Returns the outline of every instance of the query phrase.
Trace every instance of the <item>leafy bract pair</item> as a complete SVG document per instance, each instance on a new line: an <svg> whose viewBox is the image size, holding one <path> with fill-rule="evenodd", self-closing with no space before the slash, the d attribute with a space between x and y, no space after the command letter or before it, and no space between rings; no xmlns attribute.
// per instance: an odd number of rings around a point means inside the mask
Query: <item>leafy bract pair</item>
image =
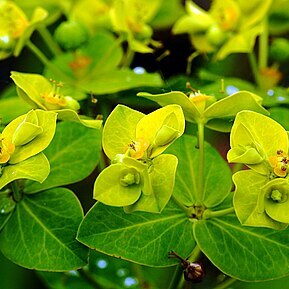
<svg viewBox="0 0 289 289"><path fill-rule="evenodd" d="M0 3L0 59L4 59L12 55L18 56L35 29L37 29L39 25L41 25L48 15L47 11L39 7L35 9L32 16L30 20L28 20L25 14L16 4L11 1L2 0Z"/></svg>
<svg viewBox="0 0 289 289"><path fill-rule="evenodd" d="M37 108L50 111L51 110L57 112L58 119L76 121L81 123L86 126L93 128L100 128L102 121L98 120L86 119L80 118L77 112L80 108L79 104L76 100L69 96L64 96L61 92L62 84L54 81L49 81L41 75L37 74L32 74L16 72L12 72L11 77L15 83L17 87L17 92L20 97L34 108Z"/></svg>
<svg viewBox="0 0 289 289"><path fill-rule="evenodd" d="M216 101L215 97L206 95L205 94L192 92L188 97L185 93L178 91L172 91L167 93L155 95L143 92L138 94L138 95L154 101L161 105L166 105L175 103L181 106L187 121L192 122L201 123L211 129L223 132L230 132L234 117L240 110L249 109L264 114L269 113L261 106L262 98L248 91L240 91L217 101Z"/></svg>
<svg viewBox="0 0 289 289"><path fill-rule="evenodd" d="M220 60L232 53L248 53L252 51L256 37L262 33L264 28L263 20L268 12L272 1L268 0L264 1L256 0L251 1L250 3L240 0L214 0L208 12L204 10L191 1L187 0L186 5L187 15L182 16L174 25L173 30L174 34L186 33L190 34L191 40L196 49L202 53L214 52L216 59Z"/></svg>
<svg viewBox="0 0 289 289"><path fill-rule="evenodd" d="M289 222L289 193L288 170L288 136L286 130L278 123L266 116L250 111L243 111L237 114L232 130L230 139L231 147L228 153L228 161L247 165L250 169L237 172L233 177L236 188L234 199L234 205L236 213L240 221L244 225L262 227L267 227L275 229L282 229L286 228Z"/></svg>
<svg viewBox="0 0 289 289"><path fill-rule="evenodd" d="M106 154L113 163L101 172L96 181L94 187L94 198L105 204L115 206L124 206L126 212L138 211L161 212L171 197L173 190L177 163L177 159L174 155L166 154L161 154L172 142L183 134L185 126L185 120L181 107L177 105L169 105L153 112L147 115L119 104L111 113L106 122L103 131L103 148Z"/></svg>
<svg viewBox="0 0 289 289"><path fill-rule="evenodd" d="M137 0L121 0L119 1L115 1L110 12L111 20L114 30L117 32L126 34L126 35L130 48L134 51L142 53L146 53L153 52L153 49L148 46L148 44L156 44L156 42L152 41L151 37L153 33L153 29L146 23L153 18L160 7L162 1L158 0L149 1Z"/></svg>
<svg viewBox="0 0 289 289"><path fill-rule="evenodd" d="M4 129L0 135L0 189L14 180L23 178L30 179L35 181L42 182L46 179L50 171L50 166L48 160L42 152L50 143L54 135L56 127L56 121L57 115L55 112L51 112L39 110L30 110L27 114L20 116L8 124Z"/></svg>

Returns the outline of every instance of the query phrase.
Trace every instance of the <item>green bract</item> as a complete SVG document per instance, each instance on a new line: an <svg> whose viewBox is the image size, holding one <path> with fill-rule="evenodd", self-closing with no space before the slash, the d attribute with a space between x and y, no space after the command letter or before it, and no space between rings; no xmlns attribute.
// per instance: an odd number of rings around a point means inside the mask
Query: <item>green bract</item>
<svg viewBox="0 0 289 289"><path fill-rule="evenodd" d="M216 59L220 60L232 53L247 53L252 51L256 37L262 33L264 28L262 22L271 4L271 0L262 1L256 0L251 1L250 5L245 4L241 1L225 0L213 0L209 11L205 11L189 0L186 3L187 15L182 16L175 24L173 28L173 33L177 34L184 33L189 33L193 44L199 52L203 53L214 52Z"/></svg>
<svg viewBox="0 0 289 289"><path fill-rule="evenodd" d="M247 91L239 91L218 101L216 101L214 97L199 93L191 93L189 97L184 93L179 91L173 91L162 94L155 94L155 95L143 92L138 94L138 95L155 101L162 106L175 103L181 106L187 121L199 123L203 123L211 129L223 132L229 132L232 125L233 119L238 112L242 110L249 109L264 114L269 114L261 105L263 99L257 95Z"/></svg>
<svg viewBox="0 0 289 289"><path fill-rule="evenodd" d="M1 133L0 144L0 165L1 169L0 182L0 188L14 180L24 178L31 179L39 182L43 182L49 174L50 168L48 160L42 152L50 143L54 135L56 127L56 120L57 114L54 112L50 112L39 110L30 110L27 114L20 116L8 124Z"/></svg>
<svg viewBox="0 0 289 289"><path fill-rule="evenodd" d="M185 121L181 107L177 105L169 105L146 115L122 105L118 105L112 112L106 121L103 132L103 148L107 156L112 160L112 164L101 172L96 181L94 187L94 198L105 204L115 206L124 206L126 212L138 211L161 212L169 200L173 191L174 181L177 164L177 159L174 155L166 154L160 155L172 142L183 134L185 126Z"/></svg>
<svg viewBox="0 0 289 289"><path fill-rule="evenodd" d="M80 108L79 104L76 100L69 96L65 96L61 93L62 83L57 83L54 81L49 81L41 75L37 74L30 74L26 73L12 72L11 77L15 83L17 87L17 91L19 96L28 103L34 108L39 108L45 110L52 110L57 112L58 119L76 121L81 123L86 126L94 128L100 128L102 122L101 120L83 119L76 113Z"/></svg>
<svg viewBox="0 0 289 289"><path fill-rule="evenodd" d="M152 28L146 23L153 18L160 6L162 1L158 0L152 0L148 1L140 0L120 0L114 2L110 12L111 20L114 30L119 33L123 33L126 37L128 41L130 48L134 51L142 53L146 53L153 52L153 49L148 46L149 44L154 43L151 39L153 32Z"/></svg>
<svg viewBox="0 0 289 289"><path fill-rule="evenodd" d="M241 223L245 225L254 226L267 227L277 229L283 229L288 226L289 220L288 210L289 204L288 196L289 190L289 185L287 177L288 141L288 136L286 130L278 123L266 116L250 111L243 111L237 114L232 130L230 142L231 148L227 156L229 162L233 162L242 163L248 166L251 170L239 171L232 177L236 187L234 198L234 205L236 213Z"/></svg>

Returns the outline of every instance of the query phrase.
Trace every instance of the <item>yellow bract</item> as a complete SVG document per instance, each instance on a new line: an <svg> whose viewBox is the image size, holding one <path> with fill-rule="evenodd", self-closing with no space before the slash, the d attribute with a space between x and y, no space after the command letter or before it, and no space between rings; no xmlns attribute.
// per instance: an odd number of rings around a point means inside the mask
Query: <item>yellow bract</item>
<svg viewBox="0 0 289 289"><path fill-rule="evenodd" d="M7 141L5 138L0 135L0 164L3 164L8 162L12 153L13 153L15 149L15 145L11 142Z"/></svg>
<svg viewBox="0 0 289 289"><path fill-rule="evenodd" d="M137 159L139 159L143 158L144 155L150 144L144 139L140 138L136 139L138 140L132 141L129 145L129 155L134 158Z"/></svg>
<svg viewBox="0 0 289 289"><path fill-rule="evenodd" d="M7 31L12 38L16 39L20 37L23 33L29 24L29 22L22 10L15 5L12 1L4 1L0 4L0 8L1 26L1 30L6 31Z"/></svg>
<svg viewBox="0 0 289 289"><path fill-rule="evenodd" d="M269 157L269 161L268 159L270 165L273 169L274 173L279 177L286 177L287 173L288 165L289 160L288 155L281 150L277 150L277 155Z"/></svg>

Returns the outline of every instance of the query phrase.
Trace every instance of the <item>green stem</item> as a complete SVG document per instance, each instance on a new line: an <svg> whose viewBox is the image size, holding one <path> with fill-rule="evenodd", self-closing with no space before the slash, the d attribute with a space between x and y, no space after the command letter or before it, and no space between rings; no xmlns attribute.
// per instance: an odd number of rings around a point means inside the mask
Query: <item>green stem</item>
<svg viewBox="0 0 289 289"><path fill-rule="evenodd" d="M184 205L182 203L177 200L175 196L172 196L173 201L185 212L186 216L191 217L192 215L192 210Z"/></svg>
<svg viewBox="0 0 289 289"><path fill-rule="evenodd" d="M177 265L174 272L173 277L171 279L168 289L174 289L176 288L176 284L179 278L180 272L180 267ZM183 277L180 278L183 279Z"/></svg>
<svg viewBox="0 0 289 289"><path fill-rule="evenodd" d="M214 289L224 289L228 287L232 284L238 280L233 278L227 277L229 278L225 279L225 281L215 287Z"/></svg>
<svg viewBox="0 0 289 289"><path fill-rule="evenodd" d="M268 40L269 36L268 25L268 21L266 17L263 21L264 29L263 33L260 35L259 40L259 53L258 57L259 67L259 71L262 69L266 68L268 64Z"/></svg>
<svg viewBox="0 0 289 289"><path fill-rule="evenodd" d="M79 270L78 271L81 277L85 280L96 289L100 289L101 287L101 285L99 283L89 271L90 270L88 270L84 268L83 268Z"/></svg>
<svg viewBox="0 0 289 289"><path fill-rule="evenodd" d="M44 26L42 26L37 29L42 38L45 42L47 46L54 55L58 55L62 53L61 49L60 48L56 42L54 40L51 34L48 29Z"/></svg>
<svg viewBox="0 0 289 289"><path fill-rule="evenodd" d="M11 184L12 189L13 193L13 199L17 202L18 202L22 199L23 195L21 191L19 189L18 185L16 181L13 181Z"/></svg>
<svg viewBox="0 0 289 289"><path fill-rule="evenodd" d="M203 122L199 122L198 125L198 148L199 152L198 171L198 182L197 195L196 206L201 206L202 204L203 196L203 192L204 172L204 126Z"/></svg>
<svg viewBox="0 0 289 289"><path fill-rule="evenodd" d="M125 57L123 62L122 67L129 67L131 65L135 52L131 49L129 45L128 46Z"/></svg>
<svg viewBox="0 0 289 289"><path fill-rule="evenodd" d="M255 54L252 52L250 53L248 53L249 61L253 75L254 79L256 84L260 87L260 78L259 69L257 63Z"/></svg>
<svg viewBox="0 0 289 289"><path fill-rule="evenodd" d="M196 245L193 250L189 256L188 260L191 262L195 262L200 258L201 252L201 251L198 245Z"/></svg>
<svg viewBox="0 0 289 289"><path fill-rule="evenodd" d="M229 208L217 211L214 211L206 210L203 215L203 219L206 219L219 217L234 213L235 211L234 207L231 207Z"/></svg>
<svg viewBox="0 0 289 289"><path fill-rule="evenodd" d="M72 80L56 66L39 50L37 46L34 45L31 41L27 41L26 45L36 56L44 65L48 67L51 71L52 72L60 78L61 78L61 80L65 82L72 83Z"/></svg>

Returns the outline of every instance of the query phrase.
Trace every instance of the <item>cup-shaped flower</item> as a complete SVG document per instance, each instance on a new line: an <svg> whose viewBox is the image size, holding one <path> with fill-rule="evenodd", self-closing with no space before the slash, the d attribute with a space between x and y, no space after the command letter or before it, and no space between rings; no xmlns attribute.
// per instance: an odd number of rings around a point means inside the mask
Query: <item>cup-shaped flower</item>
<svg viewBox="0 0 289 289"><path fill-rule="evenodd" d="M282 160L287 160L283 154L288 152L288 138L286 130L279 124L275 121L266 116L250 111L242 111L237 114L234 124L231 131L230 140L231 149L229 151L227 157L229 162L243 163L244 164L261 174L268 175L268 173L273 171L276 176L280 176L281 171L286 174L282 174L283 178L287 173L281 170L286 167L282 166Z"/></svg>
<svg viewBox="0 0 289 289"><path fill-rule="evenodd" d="M59 83L53 80L50 81L41 75L37 74L33 74L23 73L13 71L11 74L11 78L12 78L16 85L18 95L25 101L34 108L38 108L44 110L53 111L57 112L58 119L64 120L75 121L79 122L86 126L99 129L101 127L102 121L101 120L83 119L77 113L80 108L78 101L70 96L64 94L63 92L67 88L61 82Z"/></svg>
<svg viewBox="0 0 289 289"><path fill-rule="evenodd" d="M215 58L219 60L224 58L231 53L247 53L252 51L255 42L255 38L263 32L263 28L262 21L270 8L271 0L262 1L254 0L248 5L242 4L242 1L226 0L213 0L210 9L206 11L202 9L190 0L186 0L186 8L187 14L181 17L175 24L173 28L173 33L177 34L184 33L189 33L192 43L200 53L206 53L215 52Z"/></svg>
<svg viewBox="0 0 289 289"><path fill-rule="evenodd" d="M171 104L177 104L182 107L186 120L190 122L202 123L211 129L223 132L230 132L232 125L232 121L234 117L239 111L248 109L254 111L265 114L269 113L261 106L262 98L254 94L247 91L240 91L216 101L215 97L206 95L200 92L196 93L190 93L188 97L184 92L177 91L174 91L162 94L153 94L142 92L137 95L154 101L163 106Z"/></svg>
<svg viewBox="0 0 289 289"><path fill-rule="evenodd" d="M128 0L121 0L119 1L114 1L110 11L110 16L112 25L114 30L118 33L123 33L127 38L130 48L134 51L141 53L149 53L154 52L152 48L148 46L150 44L157 45L156 41L152 41L151 37L153 33L153 29L147 24L154 17L158 10L162 2L158 0L152 1Z"/></svg>
<svg viewBox="0 0 289 289"><path fill-rule="evenodd" d="M280 124L266 116L250 111L243 111L237 114L232 130L230 139L231 149L228 153L228 158L229 162L233 162L242 163L248 166L250 170L239 171L232 177L236 188L234 196L234 207L238 218L243 225L262 227L267 227L275 229L284 229L289 223L289 216L288 212L289 206L288 197L289 187L287 165L288 161L288 138L286 130Z"/></svg>
<svg viewBox="0 0 289 289"><path fill-rule="evenodd" d="M289 183L288 179L278 178L267 183L261 188L264 199L264 209L267 215L274 220L278 222L289 224L289 187Z"/></svg>
<svg viewBox="0 0 289 289"><path fill-rule="evenodd" d="M12 55L18 56L26 42L30 37L39 24L46 18L48 14L45 10L40 7L36 8L30 20L29 21L24 12L14 3L12 1L2 0L0 3L0 59L4 59Z"/></svg>
<svg viewBox="0 0 289 289"><path fill-rule="evenodd" d="M9 164L15 164L25 160L37 154L45 149L49 144L53 138L55 132L56 126L56 120L57 114L54 112L50 112L39 110L31 110L26 114L18 117L8 124L3 130L1 135L2 139L2 143L6 144L6 151L10 153Z"/></svg>
<svg viewBox="0 0 289 289"><path fill-rule="evenodd" d="M56 120L57 116L55 112L39 110L31 110L26 114L18 117L9 123L4 129L0 135L0 190L6 185L16 179L28 179L40 182L43 182L47 177L50 171L50 167L49 162L42 152L50 143L53 139L56 127Z"/></svg>
<svg viewBox="0 0 289 289"><path fill-rule="evenodd" d="M103 133L103 148L106 154L111 159L112 164L100 173L95 182L94 191L94 198L108 205L119 206L124 206L126 212L131 212L135 210L153 212L161 212L169 200L173 190L174 183L177 164L177 157L167 154L162 154L167 147L176 139L181 136L184 131L185 122L181 107L177 105L170 105L157 110L147 115L131 109L122 105L118 105L109 116L104 126Z"/></svg>

